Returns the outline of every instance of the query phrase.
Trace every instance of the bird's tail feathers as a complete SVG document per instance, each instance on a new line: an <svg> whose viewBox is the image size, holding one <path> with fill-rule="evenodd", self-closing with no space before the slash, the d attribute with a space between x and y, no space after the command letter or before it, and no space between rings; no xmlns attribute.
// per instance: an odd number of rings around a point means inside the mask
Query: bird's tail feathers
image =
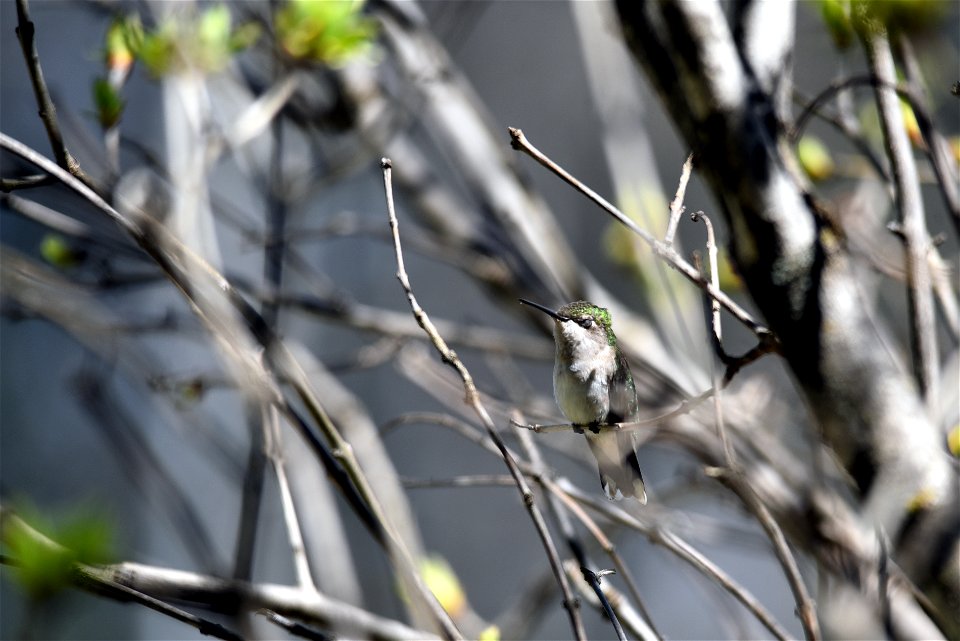
<svg viewBox="0 0 960 641"><path fill-rule="evenodd" d="M631 435L625 432L601 434L586 433L588 444L598 463L601 484L608 499L619 500L626 496L634 498L645 505L647 501L644 482Z"/></svg>

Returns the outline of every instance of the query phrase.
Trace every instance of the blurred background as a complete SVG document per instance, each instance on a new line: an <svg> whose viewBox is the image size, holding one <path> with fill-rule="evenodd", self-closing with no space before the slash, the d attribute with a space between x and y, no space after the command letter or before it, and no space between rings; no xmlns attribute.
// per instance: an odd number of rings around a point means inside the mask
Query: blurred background
<svg viewBox="0 0 960 641"><path fill-rule="evenodd" d="M40 60L67 147L94 186L124 214L159 222L224 274L290 345L370 475L405 488L395 518L409 518L411 545L455 575L467 604L445 606L480 617L471 637L495 622L506 638L571 638L570 626L535 530L500 459L436 420L441 413L477 426L457 382L416 328L397 280L378 159L392 157L406 264L417 298L469 368L511 449L526 452L506 418L515 410L532 422L561 422L552 394L553 343L544 320L515 304L519 295L553 306L582 295L610 308L637 377L645 416L656 416L710 387L710 358L700 295L598 208L527 157L509 148L508 126L519 127L535 145L660 238L687 152L644 78L625 52L613 8L601 2L371 3L350 43L295 57L295 32L277 54L286 3L59 2L30 2ZM221 576L236 574L240 532L255 523L249 575L254 582L296 582L278 480L268 464L257 511L243 504L261 450L260 416L230 357L147 255L98 210L57 183L5 193L0 218L5 261L30 261L32 290L5 281L0 333L0 491L5 504L52 538L90 548L91 559L124 560ZM802 635L793 598L762 531L726 490L705 478L696 438L668 431L643 438L639 456L652 502L622 509L682 536L756 597L792 638ZM282 446L315 580L322 592L386 617L409 621L389 560L325 476L299 435L284 425ZM661 635L672 639L765 638L771 634L723 589L636 531L604 521ZM0 632L3 638L200 639L201 633L158 613L73 590L39 596L0 568ZM728 390L730 421L767 434L801 467L815 446L809 415L778 357L768 356L741 372ZM806 129L804 169L823 198L868 203L889 220L889 199L859 152L827 123L814 119ZM0 126L4 133L50 157L50 147L16 33L18 2L0 2ZM815 2L797 3L794 81L800 105L840 76L865 69L859 46L839 53ZM957 81L957 4L928 2L916 53L931 88ZM533 433L533 440L556 475L603 499L582 436ZM888 317L896 352L909 346L904 292L870 271L878 308ZM109 56L119 20L128 31L136 19L146 42L131 69ZM846 95L866 140L877 140L878 123L868 87ZM932 109L956 153L960 122L956 99L938 90ZM728 238L715 204L694 171L683 203L712 216L722 243ZM932 178L923 185L931 235L950 225ZM684 257L704 245L703 226L683 220L677 242ZM752 334L726 317L727 352L739 354L753 346ZM613 630L597 609L583 605L588 636L614 639ZM722 288L753 311L722 251ZM6 152L0 158L3 178L36 174L36 169ZM599 569L612 566L594 540L577 527ZM250 635L278 639L287 633L257 618ZM948 234L940 252L956 270L956 234ZM817 564L800 555L801 572L816 587ZM496 479L453 488L451 478L496 475ZM709 410L689 419L712 431ZM944 421L955 411L955 397L944 396Z"/></svg>

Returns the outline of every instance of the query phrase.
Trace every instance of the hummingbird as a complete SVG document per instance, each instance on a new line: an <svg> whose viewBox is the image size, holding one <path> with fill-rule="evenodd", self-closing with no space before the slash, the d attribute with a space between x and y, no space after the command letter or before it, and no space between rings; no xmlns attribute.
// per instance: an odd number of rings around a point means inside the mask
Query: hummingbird
<svg viewBox="0 0 960 641"><path fill-rule="evenodd" d="M591 451L598 463L601 485L608 499L618 500L626 496L635 498L642 504L646 504L646 493L632 437L629 432L602 430L600 426L637 420L638 400L632 373L613 332L611 315L608 310L586 301L571 302L555 310L524 299L519 299L521 303L538 309L554 318L555 360L553 378L555 399L565 417L584 434Z"/></svg>

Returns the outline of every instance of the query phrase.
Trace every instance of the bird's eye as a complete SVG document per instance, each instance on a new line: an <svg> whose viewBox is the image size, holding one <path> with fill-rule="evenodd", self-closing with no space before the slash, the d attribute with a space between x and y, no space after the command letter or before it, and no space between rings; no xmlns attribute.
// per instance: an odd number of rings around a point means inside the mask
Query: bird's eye
<svg viewBox="0 0 960 641"><path fill-rule="evenodd" d="M588 317L589 318L584 318L578 321L578 324L585 329L591 328L593 324L593 319Z"/></svg>

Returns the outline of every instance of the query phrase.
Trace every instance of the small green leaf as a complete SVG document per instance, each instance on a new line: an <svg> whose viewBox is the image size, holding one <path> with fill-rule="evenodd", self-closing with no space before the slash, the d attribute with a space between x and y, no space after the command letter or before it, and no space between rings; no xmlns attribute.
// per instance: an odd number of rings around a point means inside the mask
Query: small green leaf
<svg viewBox="0 0 960 641"><path fill-rule="evenodd" d="M834 162L828 148L816 137L809 135L804 135L800 140L797 147L797 155L801 166L809 177L816 182L830 177L834 170Z"/></svg>
<svg viewBox="0 0 960 641"><path fill-rule="evenodd" d="M217 4L209 7L198 15L194 13L168 18L153 30L144 30L137 19L131 19L126 22L127 43L133 53L148 69L155 78L180 70L192 69L204 72L215 72L224 68L229 62L233 54L253 44L260 35L260 27L254 23L246 23L233 28L230 8L225 4Z"/></svg>
<svg viewBox="0 0 960 641"><path fill-rule="evenodd" d="M903 124L910 140L915 147L922 148L924 144L923 137L915 112L909 102L901 98L900 101L900 107Z"/></svg>
<svg viewBox="0 0 960 641"><path fill-rule="evenodd" d="M260 27L257 23L249 22L238 26L231 34L228 43L230 52L235 52L243 50L253 45L259 38L261 31Z"/></svg>
<svg viewBox="0 0 960 641"><path fill-rule="evenodd" d="M15 575L23 590L33 599L46 599L67 587L74 558L69 550L52 548L33 538L21 531L15 531L9 535L8 542L13 556L16 560L18 570Z"/></svg>
<svg viewBox="0 0 960 641"><path fill-rule="evenodd" d="M105 61L108 69L126 69L133 64L134 56L130 42L138 42L142 37L142 29L137 18L118 19L111 23L105 38Z"/></svg>
<svg viewBox="0 0 960 641"><path fill-rule="evenodd" d="M960 458L960 424L956 424L948 433L947 438L948 449L952 456L956 458Z"/></svg>
<svg viewBox="0 0 960 641"><path fill-rule="evenodd" d="M342 64L353 57L366 53L371 49L376 33L375 23L362 14L362 3L351 0L290 0L276 13L275 20L278 39L287 53L295 59L318 61L330 65Z"/></svg>
<svg viewBox="0 0 960 641"><path fill-rule="evenodd" d="M229 39L231 27L231 17L229 9L224 5L214 5L203 12L198 22L197 31L198 38L201 43L216 46L221 46Z"/></svg>
<svg viewBox="0 0 960 641"><path fill-rule="evenodd" d="M818 0L822 19L837 48L841 50L849 48L854 39L854 31L851 19L851 6L849 0Z"/></svg>
<svg viewBox="0 0 960 641"><path fill-rule="evenodd" d="M492 624L480 632L478 636L478 641L501 641L501 631L498 625Z"/></svg>
<svg viewBox="0 0 960 641"><path fill-rule="evenodd" d="M156 31L144 33L139 47L136 51L137 57L147 68L153 76L160 77L166 74L174 67L177 60L176 51L177 34L172 22L161 25Z"/></svg>
<svg viewBox="0 0 960 641"><path fill-rule="evenodd" d="M119 123L126 103L113 86L105 78L96 78L93 85L93 96L98 121L104 130L112 128Z"/></svg>
<svg viewBox="0 0 960 641"><path fill-rule="evenodd" d="M5 539L11 557L16 561L16 579L31 599L45 599L51 597L68 586L75 563L97 564L109 562L113 556L113 527L109 521L88 508L84 508L62 519L60 525L53 525L41 516L28 516L27 520L43 531L43 536L28 528L11 528Z"/></svg>
<svg viewBox="0 0 960 641"><path fill-rule="evenodd" d="M228 7L222 4L213 6L202 13L196 27L196 37L195 46L199 64L202 68L210 70L223 68L232 52L230 47L231 29L231 16Z"/></svg>
<svg viewBox="0 0 960 641"><path fill-rule="evenodd" d="M420 573L424 582L434 595L445 611L455 618L462 615L467 605L466 595L453 569L445 559L438 555L429 555L420 561Z"/></svg>
<svg viewBox="0 0 960 641"><path fill-rule="evenodd" d="M143 26L138 15L134 14L130 16L122 19L117 22L119 35L122 37L126 50L135 56L143 44L144 34ZM108 53L112 50L110 42L110 33L108 30L108 42L107 47Z"/></svg>
<svg viewBox="0 0 960 641"><path fill-rule="evenodd" d="M66 269L77 265L80 261L79 253L74 250L62 235L51 233L44 236L41 241L39 250L42 257L50 264L61 269Z"/></svg>

